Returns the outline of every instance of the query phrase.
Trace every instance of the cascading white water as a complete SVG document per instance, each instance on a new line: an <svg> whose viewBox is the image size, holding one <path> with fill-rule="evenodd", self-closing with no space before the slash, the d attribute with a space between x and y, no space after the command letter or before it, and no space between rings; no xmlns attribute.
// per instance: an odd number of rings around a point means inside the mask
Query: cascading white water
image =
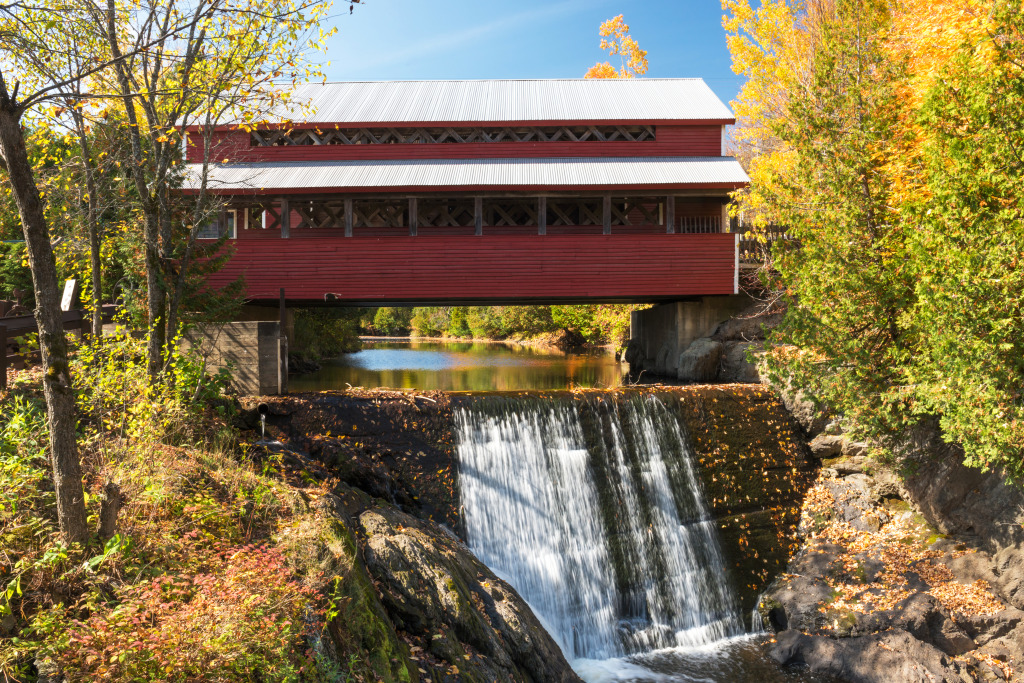
<svg viewBox="0 0 1024 683"><path fill-rule="evenodd" d="M456 410L463 511L468 543L480 559L509 581L540 616L570 659L604 659L682 645L701 645L743 633L742 618L727 584L725 566L680 421L656 395L639 393L628 398L613 395L588 399L524 399L490 397L468 402Z"/></svg>

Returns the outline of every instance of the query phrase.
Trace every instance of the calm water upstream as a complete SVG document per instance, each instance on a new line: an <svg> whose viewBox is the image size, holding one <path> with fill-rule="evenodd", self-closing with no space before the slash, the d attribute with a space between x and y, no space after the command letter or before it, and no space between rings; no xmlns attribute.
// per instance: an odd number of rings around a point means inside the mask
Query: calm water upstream
<svg viewBox="0 0 1024 683"><path fill-rule="evenodd" d="M289 377L291 391L312 391L344 389L348 386L406 388L422 390L475 391L556 390L574 387L597 388L615 388L622 384L626 366L607 353L567 354L553 350L495 343L391 341L364 341L364 350L325 361L317 372Z"/></svg>

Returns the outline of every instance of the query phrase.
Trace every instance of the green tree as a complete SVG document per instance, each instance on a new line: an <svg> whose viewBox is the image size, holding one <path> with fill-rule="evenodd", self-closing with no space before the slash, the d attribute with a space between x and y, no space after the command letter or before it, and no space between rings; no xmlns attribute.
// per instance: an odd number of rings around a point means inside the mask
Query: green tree
<svg viewBox="0 0 1024 683"><path fill-rule="evenodd" d="M447 332L450 324L450 307L415 307L413 313L410 324L417 336L428 337L438 337Z"/></svg>
<svg viewBox="0 0 1024 683"><path fill-rule="evenodd" d="M451 310L447 332L452 336L462 338L472 337L472 332L467 322L467 311L466 307L453 307Z"/></svg>
<svg viewBox="0 0 1024 683"><path fill-rule="evenodd" d="M790 91L782 113L775 114L776 99L762 103L772 115L764 123L786 151L786 162L760 168L766 187L786 189L762 200L772 219L788 224L802 246L774 254L780 278L768 284L789 294L786 319L770 338L775 350L768 357L772 375L790 377L817 397L844 411L860 426L874 433L888 433L905 425L911 414L906 369L913 340L902 313L914 302L913 281L907 268L904 222L891 201L885 168L889 150L899 140L898 109L902 66L885 50L884 39L891 20L886 4L875 0L840 0L828 6L816 6L805 15L805 27L814 37L806 85Z"/></svg>
<svg viewBox="0 0 1024 683"><path fill-rule="evenodd" d="M1024 279L1024 128L1020 114L1024 105L1024 19L1018 3L1003 0L993 3L988 37L980 43L964 42L957 58L946 67L925 101L918 124L924 135L923 172L925 183L912 210L917 228L912 232L910 269L916 284L917 303L908 317L918 333L919 345L910 365L911 380L923 409L938 415L946 438L964 445L968 464L985 468L1002 467L1018 478L1024 477Z"/></svg>
<svg viewBox="0 0 1024 683"><path fill-rule="evenodd" d="M412 308L403 307L381 307L376 309L372 322L373 328L377 333L389 336L407 335L411 330Z"/></svg>

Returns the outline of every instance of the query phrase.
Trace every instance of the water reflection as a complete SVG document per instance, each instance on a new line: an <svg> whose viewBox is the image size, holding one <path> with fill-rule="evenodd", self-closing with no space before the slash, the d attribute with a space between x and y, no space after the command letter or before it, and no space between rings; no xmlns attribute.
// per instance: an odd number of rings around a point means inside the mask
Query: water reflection
<svg viewBox="0 0 1024 683"><path fill-rule="evenodd" d="M344 388L348 386L406 388L424 390L479 391L555 390L573 387L617 387L622 384L626 366L607 353L566 354L556 350L494 343L391 341L364 341L364 350L326 361L318 372L293 376L289 380L291 391L314 391Z"/></svg>

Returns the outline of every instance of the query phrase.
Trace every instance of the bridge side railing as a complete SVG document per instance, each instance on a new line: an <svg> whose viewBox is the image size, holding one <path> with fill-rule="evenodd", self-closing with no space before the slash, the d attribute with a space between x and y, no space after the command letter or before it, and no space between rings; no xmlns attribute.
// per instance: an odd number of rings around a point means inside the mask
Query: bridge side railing
<svg viewBox="0 0 1024 683"><path fill-rule="evenodd" d="M739 222L735 218L731 220L730 231L741 235L739 242L739 260L741 268L757 268L770 261L771 251L774 245L778 243L786 243L787 245L798 246L799 242L789 230L788 226L773 224L756 227L751 224Z"/></svg>

